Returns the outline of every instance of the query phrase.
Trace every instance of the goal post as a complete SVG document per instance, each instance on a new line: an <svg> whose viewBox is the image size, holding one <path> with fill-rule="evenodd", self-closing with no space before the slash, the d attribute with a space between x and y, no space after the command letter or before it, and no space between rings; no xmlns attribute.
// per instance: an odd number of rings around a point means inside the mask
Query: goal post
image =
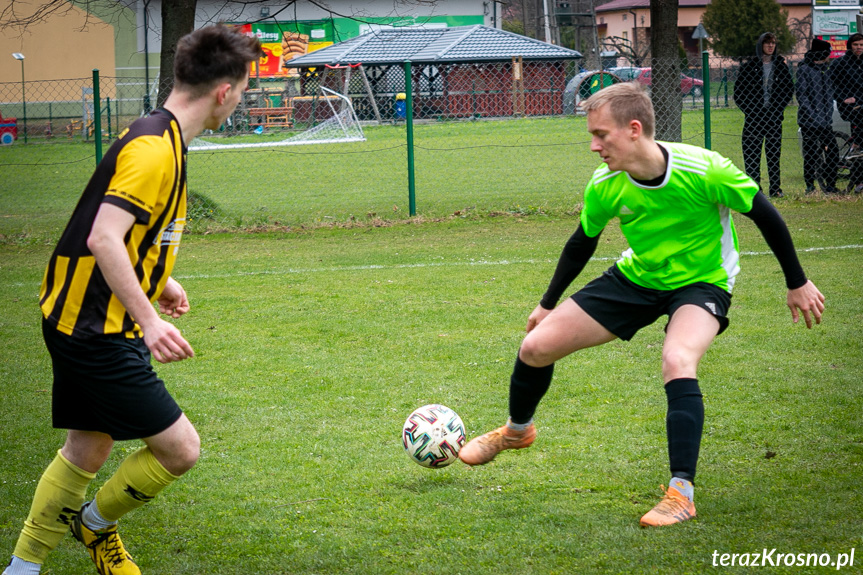
<svg viewBox="0 0 863 575"><path fill-rule="evenodd" d="M322 86L319 89L322 97L318 98L318 102L324 102L329 108L329 117L304 131L282 140L262 142L222 143L223 138L217 137L199 136L192 141L188 149L190 152L204 150L209 151L233 149L265 148L313 144L329 144L366 141L364 135L350 99L345 95Z"/></svg>

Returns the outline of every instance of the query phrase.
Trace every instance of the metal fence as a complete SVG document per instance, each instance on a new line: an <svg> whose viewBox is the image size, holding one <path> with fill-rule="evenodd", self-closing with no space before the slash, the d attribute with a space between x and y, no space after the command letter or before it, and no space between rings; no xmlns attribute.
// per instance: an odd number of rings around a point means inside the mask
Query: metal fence
<svg viewBox="0 0 863 575"><path fill-rule="evenodd" d="M55 143L71 139L94 140L94 127L96 123L96 110L100 109L103 139L109 141L115 138L119 132L133 121L144 114L144 103L147 92L144 80L131 78L101 78L99 84L100 102L94 100L94 79L90 78L0 83L0 112L8 129L10 121L17 127L15 137L30 143ZM150 89L155 102L155 86L151 85Z"/></svg>
<svg viewBox="0 0 863 575"><path fill-rule="evenodd" d="M805 177L793 83L802 57L792 55L789 60L790 95L782 111L757 125L740 96L746 70L733 61L711 60L703 73L700 66L680 70L680 80L667 95L656 93L650 67L615 66L601 71L584 70L565 62L514 62L427 66L400 66L301 71L288 79L252 78L244 102L218 132L207 135L209 141L270 142L274 146L247 150L213 150L190 153L189 182L193 230L404 219L415 208L407 201L415 186L417 215L427 218L472 212L570 212L578 209L578 193L599 161L587 152L588 136L577 104L608 83L631 80L646 85L654 100L678 105L680 122L673 131L681 141L713 147L758 179L765 190L795 194L831 186L810 160ZM46 82L0 83L0 130L15 134L10 145L0 148L0 165L18 165L4 160L4 151L26 144L29 149L60 143L109 143L157 99L157 84L134 79L101 77L97 91L91 78ZM274 145L326 121L319 86L348 94L367 137L363 143L292 146ZM843 159L836 188L854 187L853 173ZM61 179L55 185L80 190L87 181ZM715 120L706 125L705 100ZM31 169L53 170L50 162ZM409 141L408 124L415 128ZM8 204L0 196L0 208Z"/></svg>

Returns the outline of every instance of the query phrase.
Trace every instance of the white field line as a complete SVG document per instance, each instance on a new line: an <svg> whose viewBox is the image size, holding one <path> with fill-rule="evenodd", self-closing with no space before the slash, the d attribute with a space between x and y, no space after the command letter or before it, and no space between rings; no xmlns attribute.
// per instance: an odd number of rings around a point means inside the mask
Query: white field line
<svg viewBox="0 0 863 575"><path fill-rule="evenodd" d="M525 260L480 260L393 264L388 265L374 264L312 268L291 268L280 270L238 271L216 274L175 274L175 279L215 279L246 276L287 275L378 270L392 270L418 268L481 266L496 266L519 265L543 263L553 263L557 260L523 259ZM858 249L863 249L863 245L855 245L816 247L795 250L799 253L809 253L827 251ZM740 256L773 256L771 251L742 251ZM594 257L589 261L610 262L617 261L618 257Z"/></svg>
<svg viewBox="0 0 863 575"><path fill-rule="evenodd" d="M556 260L546 259L525 259L523 260L481 260L395 264L388 265L374 264L347 266L340 266L313 268L291 268L280 270L239 271L216 274L195 273L189 274L174 274L175 279L181 280L216 279L249 276L284 275L380 270L392 270L418 268L423 268L481 266L499 266L555 263ZM851 244L853 245L817 247L798 249L797 253L808 253L828 251L863 249L863 245ZM772 252L768 251L755 252L751 251L743 251L740 256L772 256ZM589 261L608 262L615 262L619 257L594 257ZM33 284L17 282L8 285L12 287L28 287Z"/></svg>

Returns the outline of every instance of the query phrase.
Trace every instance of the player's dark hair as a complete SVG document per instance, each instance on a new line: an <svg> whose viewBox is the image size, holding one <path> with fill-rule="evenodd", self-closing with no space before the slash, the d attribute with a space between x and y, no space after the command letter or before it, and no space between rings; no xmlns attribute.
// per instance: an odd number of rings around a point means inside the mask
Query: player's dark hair
<svg viewBox="0 0 863 575"><path fill-rule="evenodd" d="M183 37L178 41L174 61L174 74L175 84L182 89L190 91L196 96L204 94L217 84L226 81L235 84L243 80L248 72L250 63L258 59L262 53L259 40L255 37L244 35L239 30L220 24L203 27Z"/></svg>
<svg viewBox="0 0 863 575"><path fill-rule="evenodd" d="M641 85L635 82L625 82L612 85L604 88L590 97L581 104L581 107L586 113L597 109L608 104L611 117L619 127L628 125L631 120L638 120L642 126L642 133L649 138L653 138L655 130L655 115L653 106L649 96Z"/></svg>

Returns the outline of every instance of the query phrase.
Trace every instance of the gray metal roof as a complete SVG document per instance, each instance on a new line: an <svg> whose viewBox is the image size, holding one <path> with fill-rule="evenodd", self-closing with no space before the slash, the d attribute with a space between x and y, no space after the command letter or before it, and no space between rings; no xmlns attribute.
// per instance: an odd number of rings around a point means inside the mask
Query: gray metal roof
<svg viewBox="0 0 863 575"><path fill-rule="evenodd" d="M408 60L414 63L462 63L508 61L520 55L524 60L572 60L582 58L581 53L513 33L481 25L445 28L425 29L414 28L404 29L390 29L373 32L333 45L289 61L289 67L306 67L328 65L362 64L367 65L403 63Z"/></svg>

